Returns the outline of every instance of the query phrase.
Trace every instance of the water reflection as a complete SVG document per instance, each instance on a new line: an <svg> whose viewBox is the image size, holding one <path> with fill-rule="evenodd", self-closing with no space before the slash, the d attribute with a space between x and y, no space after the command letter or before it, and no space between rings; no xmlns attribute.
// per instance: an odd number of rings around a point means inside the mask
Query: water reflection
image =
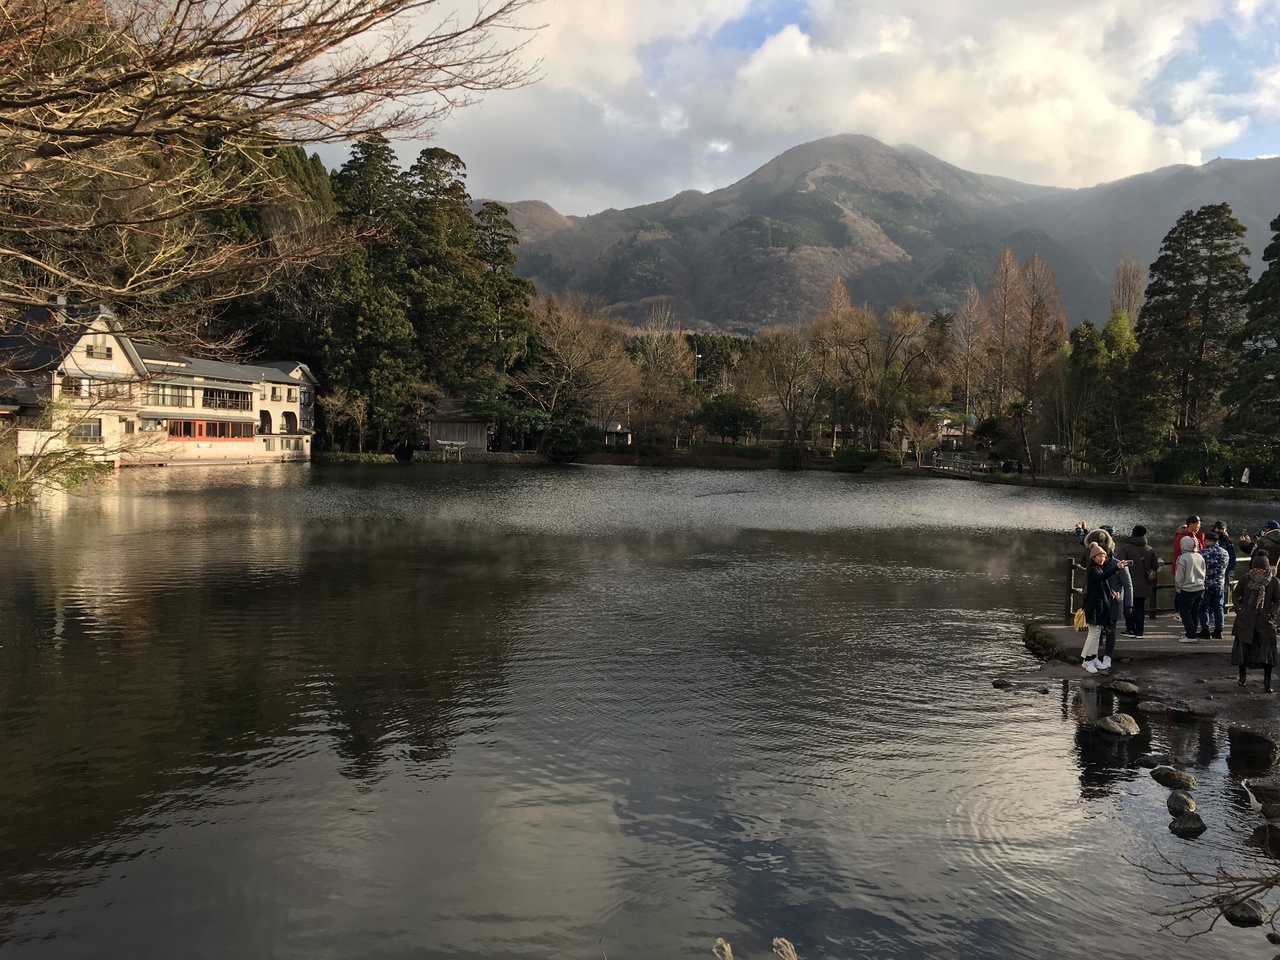
<svg viewBox="0 0 1280 960"><path fill-rule="evenodd" d="M717 935L748 956L785 934L808 956L1030 956L1098 948L1098 933L1074 923L1071 897L1089 860L1148 845L1149 835L1117 809L1115 836L1096 836L1080 796L1119 804L1144 785L1134 745L1108 744L1082 725L1115 705L1070 683L1060 705L1027 690L992 700L991 673L1021 666L1020 621L1060 609L1062 557L1075 548L1068 531L1078 516L1172 524L1185 505L933 481L628 470L491 470L430 467L132 471L107 488L0 519L0 744L0 908L5 912L3 955L100 956L106 943L131 955L558 956L609 945L611 954L703 954ZM1212 725L1154 726L1148 744L1202 768L1220 762ZM1101 905L1150 898L1140 879L1114 870L1089 891ZM1108 943L1144 950L1151 930L1139 908L1107 930Z"/></svg>

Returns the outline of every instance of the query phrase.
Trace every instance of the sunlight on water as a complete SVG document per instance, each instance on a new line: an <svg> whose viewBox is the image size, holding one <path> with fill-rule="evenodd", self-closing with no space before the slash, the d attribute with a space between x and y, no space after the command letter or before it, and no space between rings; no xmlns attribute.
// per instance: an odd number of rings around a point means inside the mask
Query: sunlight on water
<svg viewBox="0 0 1280 960"><path fill-rule="evenodd" d="M103 489L53 499L0 520L0 957L425 957L704 956L721 935L744 957L767 955L772 936L793 939L803 957L959 957L1130 956L1180 948L1149 913L1168 895L1128 864L1160 849L1207 862L1250 860L1225 827L1193 846L1168 836L1163 793L1133 762L1145 750L1171 753L1196 770L1207 821L1246 823L1214 725L1160 725L1135 744L1107 744L1080 724L1114 707L1077 683L994 693L991 677L1028 670L1021 622L1058 614L1075 519L1173 530L1186 504L922 479L600 468L498 469L433 465L131 470ZM1230 929L1196 941L1196 957L1227 957L1260 941ZM1197 506L1237 526L1258 521L1233 502Z"/></svg>

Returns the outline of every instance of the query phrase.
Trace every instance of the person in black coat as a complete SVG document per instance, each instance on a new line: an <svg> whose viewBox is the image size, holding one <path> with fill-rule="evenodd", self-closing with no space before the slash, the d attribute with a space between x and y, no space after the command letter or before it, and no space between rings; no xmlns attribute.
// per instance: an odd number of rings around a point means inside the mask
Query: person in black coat
<svg viewBox="0 0 1280 960"><path fill-rule="evenodd" d="M1083 669L1092 674L1109 668L1111 662L1106 658L1099 660L1097 653L1104 629L1115 624L1113 604L1124 599L1123 585L1120 576L1121 569L1129 567L1129 561L1116 561L1098 542L1090 545L1090 555L1082 604L1088 627L1085 643L1081 653Z"/></svg>

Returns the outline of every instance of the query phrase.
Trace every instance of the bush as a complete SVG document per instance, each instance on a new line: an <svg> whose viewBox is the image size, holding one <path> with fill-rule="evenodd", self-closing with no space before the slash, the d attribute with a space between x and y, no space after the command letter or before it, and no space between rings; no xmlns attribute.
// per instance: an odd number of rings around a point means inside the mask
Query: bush
<svg viewBox="0 0 1280 960"><path fill-rule="evenodd" d="M864 471L870 463L874 461L875 455L871 453L861 451L854 447L846 447L836 450L834 458L834 467L836 471L858 473Z"/></svg>
<svg viewBox="0 0 1280 960"><path fill-rule="evenodd" d="M638 444L636 448L636 455L643 458L662 457L665 452L665 447L661 444L651 442Z"/></svg>
<svg viewBox="0 0 1280 960"><path fill-rule="evenodd" d="M804 460L804 448L800 445L788 442L781 444L777 447L778 467L781 470L793 471L802 469Z"/></svg>

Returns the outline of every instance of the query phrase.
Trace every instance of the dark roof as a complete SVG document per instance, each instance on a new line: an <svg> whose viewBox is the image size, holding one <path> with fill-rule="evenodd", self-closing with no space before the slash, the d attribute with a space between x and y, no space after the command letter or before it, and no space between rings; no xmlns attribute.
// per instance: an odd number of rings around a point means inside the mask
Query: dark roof
<svg viewBox="0 0 1280 960"><path fill-rule="evenodd" d="M90 325L96 314L89 318L75 317L58 318L50 307L34 307L27 310L23 317L13 323L6 335L0 337L0 357L4 357L3 364L8 370L19 373L43 371L60 364L75 343L90 329Z"/></svg>
<svg viewBox="0 0 1280 960"><path fill-rule="evenodd" d="M135 342L134 346L143 362L160 361L148 368L151 373L166 374L173 379L202 378L246 382L262 382L300 386L299 381L289 376L275 365L257 365L237 364L205 359L181 357L150 345ZM164 364L178 364L182 366L168 367Z"/></svg>

